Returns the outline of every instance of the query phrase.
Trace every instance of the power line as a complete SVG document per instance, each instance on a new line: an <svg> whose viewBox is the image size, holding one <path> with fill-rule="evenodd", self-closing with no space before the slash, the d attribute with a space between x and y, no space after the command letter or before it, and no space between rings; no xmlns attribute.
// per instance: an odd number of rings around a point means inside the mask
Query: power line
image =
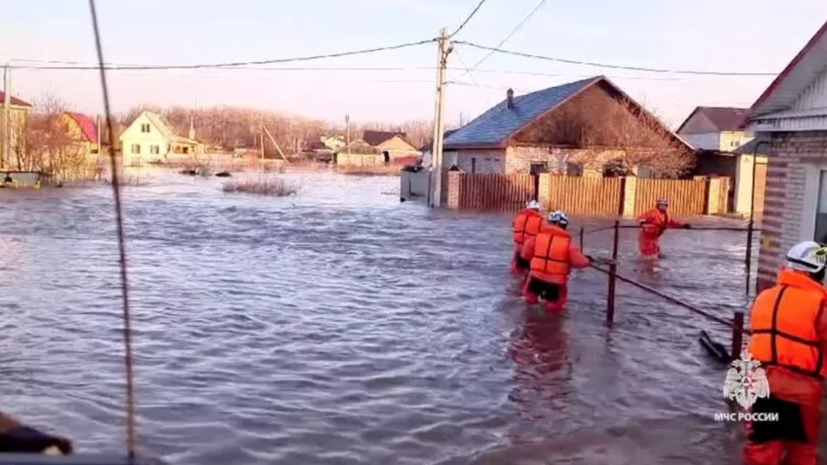
<svg viewBox="0 0 827 465"><path fill-rule="evenodd" d="M601 68L615 69L645 72L696 75L725 76L776 76L778 73L744 72L701 71L693 70L674 70L644 67L626 66L575 60L544 56L506 50L494 47L488 47L469 42L461 41L457 41L454 43L484 50L523 57L570 64L596 67Z"/></svg>
<svg viewBox="0 0 827 465"><path fill-rule="evenodd" d="M226 68L230 69L248 66L309 61L323 59L335 58L395 50L417 46L435 42L435 38L421 41L368 49L310 56L252 61L206 64L176 65L109 65L102 67L106 70L155 70L178 69L197 69ZM100 66L15 66L16 69L74 70L100 69Z"/></svg>
<svg viewBox="0 0 827 465"><path fill-rule="evenodd" d="M496 48L500 48L528 22L540 9L548 0L541 0L536 6L517 26L496 45ZM475 64L473 68L476 69L492 55L493 55L494 51L489 51L486 55Z"/></svg>
<svg viewBox="0 0 827 465"><path fill-rule="evenodd" d="M479 84L476 80L471 73L471 70L470 70L460 54L458 49L455 49L454 51L459 59L461 64L466 72L463 76L467 75L475 85L479 86Z"/></svg>
<svg viewBox="0 0 827 465"><path fill-rule="evenodd" d="M475 16L482 6L487 0L481 0L470 14L465 20L450 36L451 37L455 36L469 23L471 19Z"/></svg>

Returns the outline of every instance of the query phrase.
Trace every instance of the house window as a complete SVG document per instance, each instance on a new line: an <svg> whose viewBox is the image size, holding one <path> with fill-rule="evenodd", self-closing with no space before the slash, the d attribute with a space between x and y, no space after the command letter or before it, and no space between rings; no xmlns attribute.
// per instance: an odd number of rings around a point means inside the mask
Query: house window
<svg viewBox="0 0 827 465"><path fill-rule="evenodd" d="M817 206L815 226L814 240L822 244L827 244L827 170L820 171L819 188L819 193L817 201Z"/></svg>
<svg viewBox="0 0 827 465"><path fill-rule="evenodd" d="M156 154L154 155L160 154L160 149L159 145L152 145L151 148L151 154Z"/></svg>
<svg viewBox="0 0 827 465"><path fill-rule="evenodd" d="M147 123L143 123L141 126L141 132L144 133L150 133L150 124Z"/></svg>
<svg viewBox="0 0 827 465"><path fill-rule="evenodd" d="M138 144L133 144L131 147L131 153L134 154L140 154L141 152L141 146Z"/></svg>

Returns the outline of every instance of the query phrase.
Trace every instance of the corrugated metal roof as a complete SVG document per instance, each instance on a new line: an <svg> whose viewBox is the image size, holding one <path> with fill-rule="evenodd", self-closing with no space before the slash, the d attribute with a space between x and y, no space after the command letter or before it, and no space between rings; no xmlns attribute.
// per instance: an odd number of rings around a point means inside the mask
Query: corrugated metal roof
<svg viewBox="0 0 827 465"><path fill-rule="evenodd" d="M751 108L752 115L755 117L789 109L806 89L814 81L823 73L827 71L827 21L825 23L775 80L771 84L759 98Z"/></svg>
<svg viewBox="0 0 827 465"><path fill-rule="evenodd" d="M560 85L521 96L514 96L514 108L508 108L506 99L449 136L444 142L444 148L449 149L464 146L493 146L502 144L511 135L545 113L554 108L591 85L604 78L594 77L588 79Z"/></svg>
<svg viewBox="0 0 827 465"><path fill-rule="evenodd" d="M12 105L14 105L26 107L32 107L32 105L31 104L13 96L10 96L10 101ZM0 92L0 105L1 107L5 99L5 92L1 91Z"/></svg>
<svg viewBox="0 0 827 465"><path fill-rule="evenodd" d="M98 143L96 122L89 116L79 113L67 112L67 115L74 120L79 127L84 137L91 143Z"/></svg>

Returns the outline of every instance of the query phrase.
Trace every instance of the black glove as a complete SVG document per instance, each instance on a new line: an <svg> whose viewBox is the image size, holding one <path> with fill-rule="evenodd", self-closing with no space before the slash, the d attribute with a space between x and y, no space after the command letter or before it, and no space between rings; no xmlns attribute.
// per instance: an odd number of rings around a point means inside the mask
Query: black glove
<svg viewBox="0 0 827 465"><path fill-rule="evenodd" d="M73 451L72 443L68 440L61 437L48 435L32 428L20 425L22 426L0 433L0 452L7 453L41 453L51 447L56 447L64 455L71 455Z"/></svg>
<svg viewBox="0 0 827 465"><path fill-rule="evenodd" d="M689 224L684 224L683 227L683 229L692 229L691 225Z"/></svg>
<svg viewBox="0 0 827 465"><path fill-rule="evenodd" d="M595 260L592 256L588 255L585 255L585 256L589 261L593 263Z"/></svg>

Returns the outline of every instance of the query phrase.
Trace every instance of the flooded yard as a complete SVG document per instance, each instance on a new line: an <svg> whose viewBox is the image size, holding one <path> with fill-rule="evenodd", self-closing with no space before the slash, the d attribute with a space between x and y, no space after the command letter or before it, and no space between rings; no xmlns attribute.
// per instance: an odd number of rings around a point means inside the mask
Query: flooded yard
<svg viewBox="0 0 827 465"><path fill-rule="evenodd" d="M726 370L706 359L696 340L699 329L709 329L728 345L729 337L719 326L620 283L614 328L605 326L606 276L592 270L578 272L572 282L567 312L549 316L521 301L518 279L510 273L510 215L435 211L382 193L397 190L399 178L316 175L289 175L303 186L298 196L278 198L222 193L220 180L174 176L125 189L127 246L134 314L139 442L142 450L176 464L276 463L329 464L738 463L741 426L713 422L713 415L726 409L721 394ZM4 395L0 408L32 424L72 437L81 452L122 452L124 409L120 297L111 189L101 188L0 192L0 309L0 386ZM620 272L727 318L750 303L744 295L744 232L668 231L659 273L646 272L635 257L635 230L622 232ZM608 257L610 233L587 236L587 253Z"/></svg>

